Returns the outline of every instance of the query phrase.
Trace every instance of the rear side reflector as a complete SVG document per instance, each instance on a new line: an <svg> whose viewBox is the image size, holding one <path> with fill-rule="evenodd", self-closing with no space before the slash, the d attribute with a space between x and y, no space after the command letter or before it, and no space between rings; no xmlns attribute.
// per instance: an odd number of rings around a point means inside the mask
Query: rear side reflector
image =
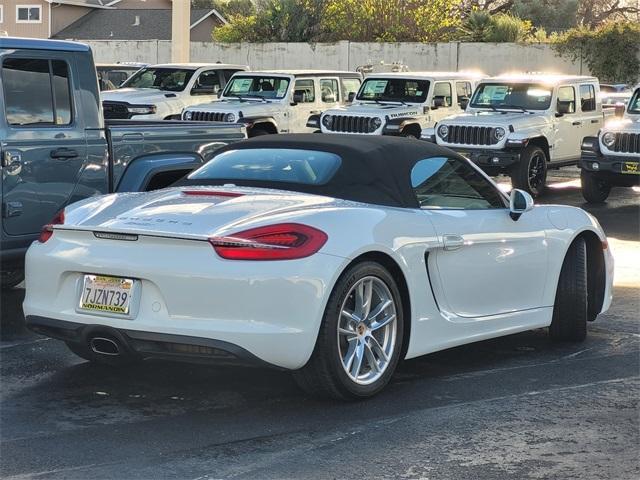
<svg viewBox="0 0 640 480"><path fill-rule="evenodd" d="M183 195L194 196L206 196L229 197L240 197L244 195L241 193L222 191L200 190L184 190L181 192Z"/></svg>
<svg viewBox="0 0 640 480"><path fill-rule="evenodd" d="M60 225L64 224L65 218L64 209L58 212L50 222L50 223L44 226L41 231L38 240L41 243L45 243L50 239L53 234L53 225Z"/></svg>
<svg viewBox="0 0 640 480"><path fill-rule="evenodd" d="M312 255L319 251L326 242L328 238L325 233L313 227L295 223L283 223L246 230L232 235L221 237L211 237L209 241L219 256L225 259L234 260L250 260L254 261L271 260L287 260L304 258Z"/></svg>

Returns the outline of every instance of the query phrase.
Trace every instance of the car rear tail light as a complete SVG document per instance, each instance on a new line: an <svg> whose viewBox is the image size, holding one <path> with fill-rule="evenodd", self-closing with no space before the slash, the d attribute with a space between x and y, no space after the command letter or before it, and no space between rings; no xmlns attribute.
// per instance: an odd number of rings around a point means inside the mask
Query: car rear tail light
<svg viewBox="0 0 640 480"><path fill-rule="evenodd" d="M188 196L207 196L230 197L239 197L244 195L241 193L222 191L200 190L183 190L181 193Z"/></svg>
<svg viewBox="0 0 640 480"><path fill-rule="evenodd" d="M60 225L64 224L65 218L64 210L60 210L53 218L48 224L43 227L39 236L38 241L41 243L45 243L50 239L53 234L53 225Z"/></svg>
<svg viewBox="0 0 640 480"><path fill-rule="evenodd" d="M219 256L225 259L234 260L287 260L304 258L312 255L319 251L326 242L328 238L324 232L312 227L295 223L283 223L246 230L227 236L210 238L209 241Z"/></svg>

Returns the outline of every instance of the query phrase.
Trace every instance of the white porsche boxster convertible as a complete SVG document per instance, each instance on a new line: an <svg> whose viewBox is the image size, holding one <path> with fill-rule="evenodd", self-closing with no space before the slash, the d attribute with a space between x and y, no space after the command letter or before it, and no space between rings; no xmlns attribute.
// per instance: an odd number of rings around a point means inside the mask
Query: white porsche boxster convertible
<svg viewBox="0 0 640 480"><path fill-rule="evenodd" d="M507 198L487 176L464 158L438 145L403 138L308 134L259 137L224 147L212 160L171 188L152 192L105 195L73 204L57 215L27 252L25 311L27 325L36 332L65 341L73 352L88 360L118 364L151 357L199 360L256 362L291 370L299 384L310 393L341 398L360 398L374 395L389 381L400 360L471 342L547 326L554 339L577 341L585 338L587 323L610 306L613 262L603 231L595 219L580 208L561 206L534 206L530 195L516 189Z"/></svg>

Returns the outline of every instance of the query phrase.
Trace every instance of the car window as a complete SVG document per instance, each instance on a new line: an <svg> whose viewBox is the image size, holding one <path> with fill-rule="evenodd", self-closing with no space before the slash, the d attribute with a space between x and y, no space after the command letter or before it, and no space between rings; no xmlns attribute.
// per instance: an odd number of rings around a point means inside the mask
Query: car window
<svg viewBox="0 0 640 480"><path fill-rule="evenodd" d="M452 92L451 83L447 82L436 82L434 86L433 99L440 99L444 101L444 106L452 106Z"/></svg>
<svg viewBox="0 0 640 480"><path fill-rule="evenodd" d="M320 79L321 101L327 103L334 103L340 100L339 96L338 79Z"/></svg>
<svg viewBox="0 0 640 480"><path fill-rule="evenodd" d="M127 81L122 84L120 88L148 88L175 92L182 91L186 88L187 84L195 72L193 69L184 69L168 67L157 68L153 67L150 67L141 69L129 78Z"/></svg>
<svg viewBox="0 0 640 480"><path fill-rule="evenodd" d="M313 79L301 79L295 81L294 88L294 95L302 95L302 100L298 103L311 103L315 102L315 87Z"/></svg>
<svg viewBox="0 0 640 480"><path fill-rule="evenodd" d="M548 109L551 103L552 95L552 89L548 85L531 83L480 83L474 91L471 103L471 108L484 108L489 107L497 109L508 109L512 108L530 110L544 110Z"/></svg>
<svg viewBox="0 0 640 480"><path fill-rule="evenodd" d="M196 171L189 175L188 180L242 180L272 182L280 182L313 185L323 185L331 179L341 164L341 158L334 153L299 149L257 148L247 149L231 150L218 155Z"/></svg>
<svg viewBox="0 0 640 480"><path fill-rule="evenodd" d="M414 166L411 172L411 185L421 208L430 209L465 209L469 210L499 208L505 208L505 203L503 197L499 192L496 187L465 161L460 159L438 156L418 161Z"/></svg>
<svg viewBox="0 0 640 480"><path fill-rule="evenodd" d="M422 103L426 100L430 84L429 80L420 80L397 78L369 78L364 81L356 97L358 100L369 101L384 101L405 102Z"/></svg>
<svg viewBox="0 0 640 480"><path fill-rule="evenodd" d="M217 93L221 86L220 75L218 71L214 70L202 72L197 78L191 91L191 95L211 95Z"/></svg>
<svg viewBox="0 0 640 480"><path fill-rule="evenodd" d="M596 104L595 89L593 85L589 84L580 85L581 110L584 112L596 111Z"/></svg>
<svg viewBox="0 0 640 480"><path fill-rule="evenodd" d="M2 75L4 94L5 111L7 122L11 125L35 125L39 124L60 125L69 125L72 120L72 110L70 88L69 70L66 62L59 60L8 58L2 62Z"/></svg>
<svg viewBox="0 0 640 480"><path fill-rule="evenodd" d="M351 78L342 78L341 81L342 83L343 99L347 100L352 92L355 95L358 91L360 87L361 83L361 79Z"/></svg>
<svg viewBox="0 0 640 480"><path fill-rule="evenodd" d="M245 97L252 98L282 99L286 94L290 83L289 79L285 77L263 76L257 76L237 74L228 82L223 94L225 97L237 97L241 98Z"/></svg>
<svg viewBox="0 0 640 480"><path fill-rule="evenodd" d="M576 109L575 108L576 101L575 100L575 91L574 87L570 86L563 86L559 88L558 93L557 106L558 112L563 113L570 114L575 113Z"/></svg>

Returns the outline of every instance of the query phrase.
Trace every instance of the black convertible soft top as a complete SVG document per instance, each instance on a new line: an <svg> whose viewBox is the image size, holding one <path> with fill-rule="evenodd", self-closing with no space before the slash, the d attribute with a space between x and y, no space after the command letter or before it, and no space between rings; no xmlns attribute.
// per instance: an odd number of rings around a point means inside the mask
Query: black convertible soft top
<svg viewBox="0 0 640 480"><path fill-rule="evenodd" d="M213 180L182 180L178 185L221 185L225 183L233 183L240 186L249 186L278 189L323 195L343 199L388 206L416 208L420 207L411 186L410 176L413 167L418 161L435 156L460 157L452 151L428 142L400 137L326 134L278 134L261 136L228 145L220 149L218 153L232 150L266 148L299 149L330 152L340 156L342 160L340 167L327 183L320 185L254 180L217 179Z"/></svg>

